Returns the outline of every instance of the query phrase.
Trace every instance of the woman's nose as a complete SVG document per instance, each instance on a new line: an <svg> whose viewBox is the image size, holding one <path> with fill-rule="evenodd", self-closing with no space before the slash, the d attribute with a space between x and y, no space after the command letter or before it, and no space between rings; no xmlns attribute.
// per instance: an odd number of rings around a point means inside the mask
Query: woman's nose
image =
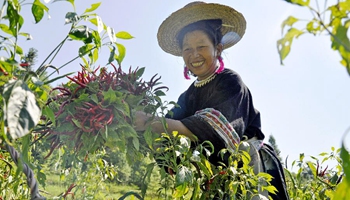
<svg viewBox="0 0 350 200"><path fill-rule="evenodd" d="M196 57L200 56L199 55L199 52L196 50L193 51L193 56Z"/></svg>

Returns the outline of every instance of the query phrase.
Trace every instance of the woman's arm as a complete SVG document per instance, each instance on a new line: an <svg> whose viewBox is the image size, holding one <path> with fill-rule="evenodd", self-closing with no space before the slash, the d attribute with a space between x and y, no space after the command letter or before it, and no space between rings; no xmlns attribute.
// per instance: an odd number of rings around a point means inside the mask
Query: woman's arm
<svg viewBox="0 0 350 200"><path fill-rule="evenodd" d="M152 116L141 111L137 111L135 114L135 120L134 124L135 126L135 130L139 131L143 131L149 126L151 126L153 132L159 133L165 132L165 130L160 118L156 117L152 120ZM171 132L176 131L180 134L189 137L192 141L196 141L196 137L194 135L181 121L167 118L165 118L166 122L166 126L167 132Z"/></svg>

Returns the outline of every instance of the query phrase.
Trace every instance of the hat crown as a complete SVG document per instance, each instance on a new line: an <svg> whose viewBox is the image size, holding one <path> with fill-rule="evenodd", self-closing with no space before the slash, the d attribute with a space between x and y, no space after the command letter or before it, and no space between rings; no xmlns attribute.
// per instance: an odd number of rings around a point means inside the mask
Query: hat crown
<svg viewBox="0 0 350 200"><path fill-rule="evenodd" d="M238 12L231 7L224 5L213 3L207 3L200 1L195 1L186 5L182 8L174 12L166 19L163 22L159 27L157 36L159 45L166 52L178 56L182 56L182 50L178 44L177 37L180 31L185 27L190 24L200 21L205 20L220 19L222 22L222 26L220 30L223 36L230 32L234 34L228 34L223 42L224 49L228 48L236 44L244 35L246 26L246 22L242 14ZM229 38L233 36L235 38Z"/></svg>
<svg viewBox="0 0 350 200"><path fill-rule="evenodd" d="M205 2L201 1L193 1L195 2L191 2L184 6L184 7L188 7L199 4L207 4Z"/></svg>

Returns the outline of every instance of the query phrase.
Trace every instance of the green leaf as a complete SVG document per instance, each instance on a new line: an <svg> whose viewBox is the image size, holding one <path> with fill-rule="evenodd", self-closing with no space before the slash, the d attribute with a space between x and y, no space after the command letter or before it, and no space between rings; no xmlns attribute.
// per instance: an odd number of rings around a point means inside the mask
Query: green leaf
<svg viewBox="0 0 350 200"><path fill-rule="evenodd" d="M343 180L336 188L336 190L332 199L337 200L348 200L349 198L349 193L350 183L347 178L346 180Z"/></svg>
<svg viewBox="0 0 350 200"><path fill-rule="evenodd" d="M0 24L0 29L4 32L8 34L13 35L13 34L9 27L5 24Z"/></svg>
<svg viewBox="0 0 350 200"><path fill-rule="evenodd" d="M139 151L140 143L139 144L139 139L135 137L134 137L132 141L133 143L134 148L138 151Z"/></svg>
<svg viewBox="0 0 350 200"><path fill-rule="evenodd" d="M41 186L45 187L46 183L46 176L42 169L40 168L42 167L38 167L38 169L35 174L36 174L38 182L39 182Z"/></svg>
<svg viewBox="0 0 350 200"><path fill-rule="evenodd" d="M97 48L100 48L101 46L101 41L100 34L96 31L94 30L90 33L93 33L91 35L95 44Z"/></svg>
<svg viewBox="0 0 350 200"><path fill-rule="evenodd" d="M350 51L350 43L349 39L347 35L348 28L348 24L350 20L348 20L348 22L344 25L340 24L336 26L333 30L334 37L331 38L332 42L332 49L338 50L340 46L344 46L347 51Z"/></svg>
<svg viewBox="0 0 350 200"><path fill-rule="evenodd" d="M163 91L159 90L157 90L154 94L157 96L166 96L166 95Z"/></svg>
<svg viewBox="0 0 350 200"><path fill-rule="evenodd" d="M175 185L182 185L184 183L191 183L192 181L192 179L193 175L191 170L184 166L181 166L179 170L177 172L175 178Z"/></svg>
<svg viewBox="0 0 350 200"><path fill-rule="evenodd" d="M96 47L93 51L93 58L92 56L93 60L93 64L94 63L98 60L99 54L98 50Z"/></svg>
<svg viewBox="0 0 350 200"><path fill-rule="evenodd" d="M23 17L19 14L19 8L14 6L14 5L12 1L8 1L7 9L7 13L9 21L10 21L9 27L10 31L11 29L12 35L16 37L22 26L24 21Z"/></svg>
<svg viewBox="0 0 350 200"><path fill-rule="evenodd" d="M72 121L78 128L82 128L82 125L78 120L73 118Z"/></svg>
<svg viewBox="0 0 350 200"><path fill-rule="evenodd" d="M259 172L257 175L258 177L262 177L269 182L272 181L273 177L273 176L267 173L263 172Z"/></svg>
<svg viewBox="0 0 350 200"><path fill-rule="evenodd" d="M115 56L115 52L116 48L113 46L111 47L110 48L110 55L108 61L108 63L112 63L114 60Z"/></svg>
<svg viewBox="0 0 350 200"><path fill-rule="evenodd" d="M141 195L144 197L146 193L148 187L148 183L150 183L151 179L151 177L153 170L156 165L155 163L151 163L147 165L146 172L143 178L143 183L145 183L141 185Z"/></svg>
<svg viewBox="0 0 350 200"><path fill-rule="evenodd" d="M98 31L100 34L100 31L105 30L107 29L107 26L103 23L101 18L98 16L96 16L96 18L89 19L89 21L93 24L98 27ZM103 29L101 30L100 30L101 28L100 29L101 25Z"/></svg>
<svg viewBox="0 0 350 200"><path fill-rule="evenodd" d="M153 143L155 139L154 134L151 130L151 127L148 127L145 131L143 135L143 136L145 140L147 145L152 149L153 149Z"/></svg>
<svg viewBox="0 0 350 200"><path fill-rule="evenodd" d="M5 100L4 113L5 124L7 132L11 138L16 139L24 136L29 133L30 130L36 126L40 119L41 114L41 110L38 106L36 101L35 96L25 83L21 80L12 81L12 80L4 85L4 89L3 96Z"/></svg>
<svg viewBox="0 0 350 200"><path fill-rule="evenodd" d="M97 24L96 26L97 26L98 33L101 33L104 29L104 25L102 20L100 16L96 16L96 20Z"/></svg>
<svg viewBox="0 0 350 200"><path fill-rule="evenodd" d="M109 88L108 91L102 91L104 102L105 100L107 104L111 104L117 101L117 99L118 101L117 96L115 92L112 88Z"/></svg>
<svg viewBox="0 0 350 200"><path fill-rule="evenodd" d="M17 44L16 48L16 52L17 54L22 56L23 54L23 49L19 46Z"/></svg>
<svg viewBox="0 0 350 200"><path fill-rule="evenodd" d="M271 185L267 185L269 186L262 186L263 192L265 190L269 192L269 193L276 194L277 190L275 186Z"/></svg>
<svg viewBox="0 0 350 200"><path fill-rule="evenodd" d="M206 167L208 166L207 164L203 165L203 162L197 162L197 164L201 170L202 173L204 173L206 177L211 177L213 174L211 170L211 168Z"/></svg>
<svg viewBox="0 0 350 200"><path fill-rule="evenodd" d="M35 76L33 76L32 75L31 80L35 86L41 86L45 83L41 81L39 77Z"/></svg>
<svg viewBox="0 0 350 200"><path fill-rule="evenodd" d="M132 35L125 31L121 31L117 33L116 32L115 36L120 39L130 39L134 38Z"/></svg>
<svg viewBox="0 0 350 200"><path fill-rule="evenodd" d="M46 106L45 106L42 111L42 114L47 117L48 117L48 119L52 122L53 126L56 126L56 120L55 115L53 111L50 107Z"/></svg>
<svg viewBox="0 0 350 200"><path fill-rule="evenodd" d="M302 162L305 156L304 153L300 153L299 157L299 161Z"/></svg>
<svg viewBox="0 0 350 200"><path fill-rule="evenodd" d="M90 53L93 48L93 45L92 44L89 44L85 45L79 48L79 56L81 57L89 53Z"/></svg>
<svg viewBox="0 0 350 200"><path fill-rule="evenodd" d="M92 43L92 33L87 26L83 25L84 26L80 26L73 29L71 31L69 34L69 37L74 40L77 40L82 41L86 44Z"/></svg>
<svg viewBox="0 0 350 200"><path fill-rule="evenodd" d="M112 43L115 43L116 42L116 38L114 33L114 29L110 27L107 27L107 31L109 38Z"/></svg>
<svg viewBox="0 0 350 200"><path fill-rule="evenodd" d="M284 20L281 26L282 31L286 25L291 26L293 26L294 23L300 20L298 19L293 16L289 16L286 20Z"/></svg>
<svg viewBox="0 0 350 200"><path fill-rule="evenodd" d="M141 68L137 70L136 75L137 79L141 77L142 77L143 73L144 75L145 67L141 67Z"/></svg>
<svg viewBox="0 0 350 200"><path fill-rule="evenodd" d="M307 162L307 164L309 167L311 171L315 178L316 176L317 178L317 173L318 173L315 166L312 162Z"/></svg>
<svg viewBox="0 0 350 200"><path fill-rule="evenodd" d="M283 66L283 61L287 56L289 53L291 48L291 44L292 44L294 38L298 38L300 35L304 33L304 32L299 30L295 28L290 28L283 38L277 41L277 46L278 52L280 56L280 61Z"/></svg>
<svg viewBox="0 0 350 200"><path fill-rule="evenodd" d="M176 186L174 194L172 195L174 199L175 198L180 198L184 196L188 191L189 190L188 185L187 183L183 183L183 184Z"/></svg>
<svg viewBox="0 0 350 200"><path fill-rule="evenodd" d="M340 157L342 160L342 166L344 170L345 176L346 181L349 183L350 183L350 155L348 150L346 149L345 144L345 135L343 138L342 145L340 153Z"/></svg>
<svg viewBox="0 0 350 200"><path fill-rule="evenodd" d="M22 32L18 34L21 35L25 37L26 37L27 40L32 40L33 38L29 33L25 33Z"/></svg>
<svg viewBox="0 0 350 200"><path fill-rule="evenodd" d="M33 4L32 5L32 13L34 17L36 23L40 22L42 19L44 15L44 11L48 12L48 8L43 4L42 4L40 0L35 0Z"/></svg>
<svg viewBox="0 0 350 200"><path fill-rule="evenodd" d="M318 32L316 31L320 31L320 26L319 24L315 24L318 26L314 27L315 23L319 23L318 22L313 20L308 23L307 24L306 29L308 32L313 34L314 35Z"/></svg>
<svg viewBox="0 0 350 200"><path fill-rule="evenodd" d="M90 12L91 12L97 9L101 4L101 2L97 2L99 3L92 4L91 7L91 8L86 9L84 12L84 14Z"/></svg>
<svg viewBox="0 0 350 200"><path fill-rule="evenodd" d="M125 57L126 52L126 48L122 45L120 44L116 44L118 49L119 54L118 56L116 55L115 59L117 60L118 64L121 64L123 60Z"/></svg>
<svg viewBox="0 0 350 200"><path fill-rule="evenodd" d="M23 159L24 162L26 163L30 163L29 156L30 149L29 148L31 139L31 135L30 134L26 134L28 135L22 137L21 139L22 147L22 155L21 155Z"/></svg>
<svg viewBox="0 0 350 200"><path fill-rule="evenodd" d="M75 5L74 0L53 0L53 4L55 2L62 1L66 1L72 4L72 5L75 11Z"/></svg>
<svg viewBox="0 0 350 200"><path fill-rule="evenodd" d="M310 0L285 0L286 2L294 4L301 6L308 6L310 2Z"/></svg>
<svg viewBox="0 0 350 200"><path fill-rule="evenodd" d="M77 13L73 12L68 12L65 17L65 24L74 23L79 21L80 19L80 18Z"/></svg>

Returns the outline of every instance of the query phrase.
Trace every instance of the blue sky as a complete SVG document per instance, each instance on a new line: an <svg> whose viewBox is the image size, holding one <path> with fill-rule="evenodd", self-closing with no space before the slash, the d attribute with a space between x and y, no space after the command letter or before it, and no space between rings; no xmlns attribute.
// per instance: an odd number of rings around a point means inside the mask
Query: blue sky
<svg viewBox="0 0 350 200"><path fill-rule="evenodd" d="M312 16L306 8L292 5L280 0L247 0L243 1L233 0L223 0L221 1L209 1L228 5L235 8L245 16L247 23L246 33L240 42L232 48L225 50L223 55L225 66L238 72L252 93L255 106L261 113L262 121L262 129L267 137L272 134L275 138L284 158L289 156L289 163L298 158L299 154L316 155L322 152L330 152L331 147L340 147L341 139L350 124L350 78L345 69L339 62L341 57L330 48L330 40L328 35L324 34L320 36L303 35L293 43L291 53L284 62L284 66L280 65L276 42L281 36L281 24L290 14L298 18L310 19ZM96 12L101 16L102 20L116 31L127 31L136 38L129 40L119 40L120 43L126 46L127 52L126 57L122 65L124 69L142 67L147 68L143 78L148 79L156 73L162 76L161 82L170 88L165 99L168 101L177 100L178 96L187 88L194 79L190 81L185 80L182 75L183 61L180 57L175 57L164 52L158 46L156 36L158 28L162 21L174 11L190 2L186 0L162 0L142 1L138 0L120 1L104 0ZM22 49L27 50L31 47L38 49L39 53L38 65L48 54L65 36L70 28L64 24L64 17L67 11L73 11L72 6L66 2L56 2L48 5L51 18L47 20L47 14L40 24L35 25L33 17L26 21L22 31L31 33L34 39L21 43ZM59 66L77 55L80 42L69 42L62 49L52 65ZM94 0L76 0L77 14L80 14L93 3L98 2ZM78 61L62 69L61 74L74 71L81 70ZM101 52L100 59L97 63L103 66L106 62L109 53L107 49ZM30 6L26 6L22 9L27 17L30 11Z"/></svg>

